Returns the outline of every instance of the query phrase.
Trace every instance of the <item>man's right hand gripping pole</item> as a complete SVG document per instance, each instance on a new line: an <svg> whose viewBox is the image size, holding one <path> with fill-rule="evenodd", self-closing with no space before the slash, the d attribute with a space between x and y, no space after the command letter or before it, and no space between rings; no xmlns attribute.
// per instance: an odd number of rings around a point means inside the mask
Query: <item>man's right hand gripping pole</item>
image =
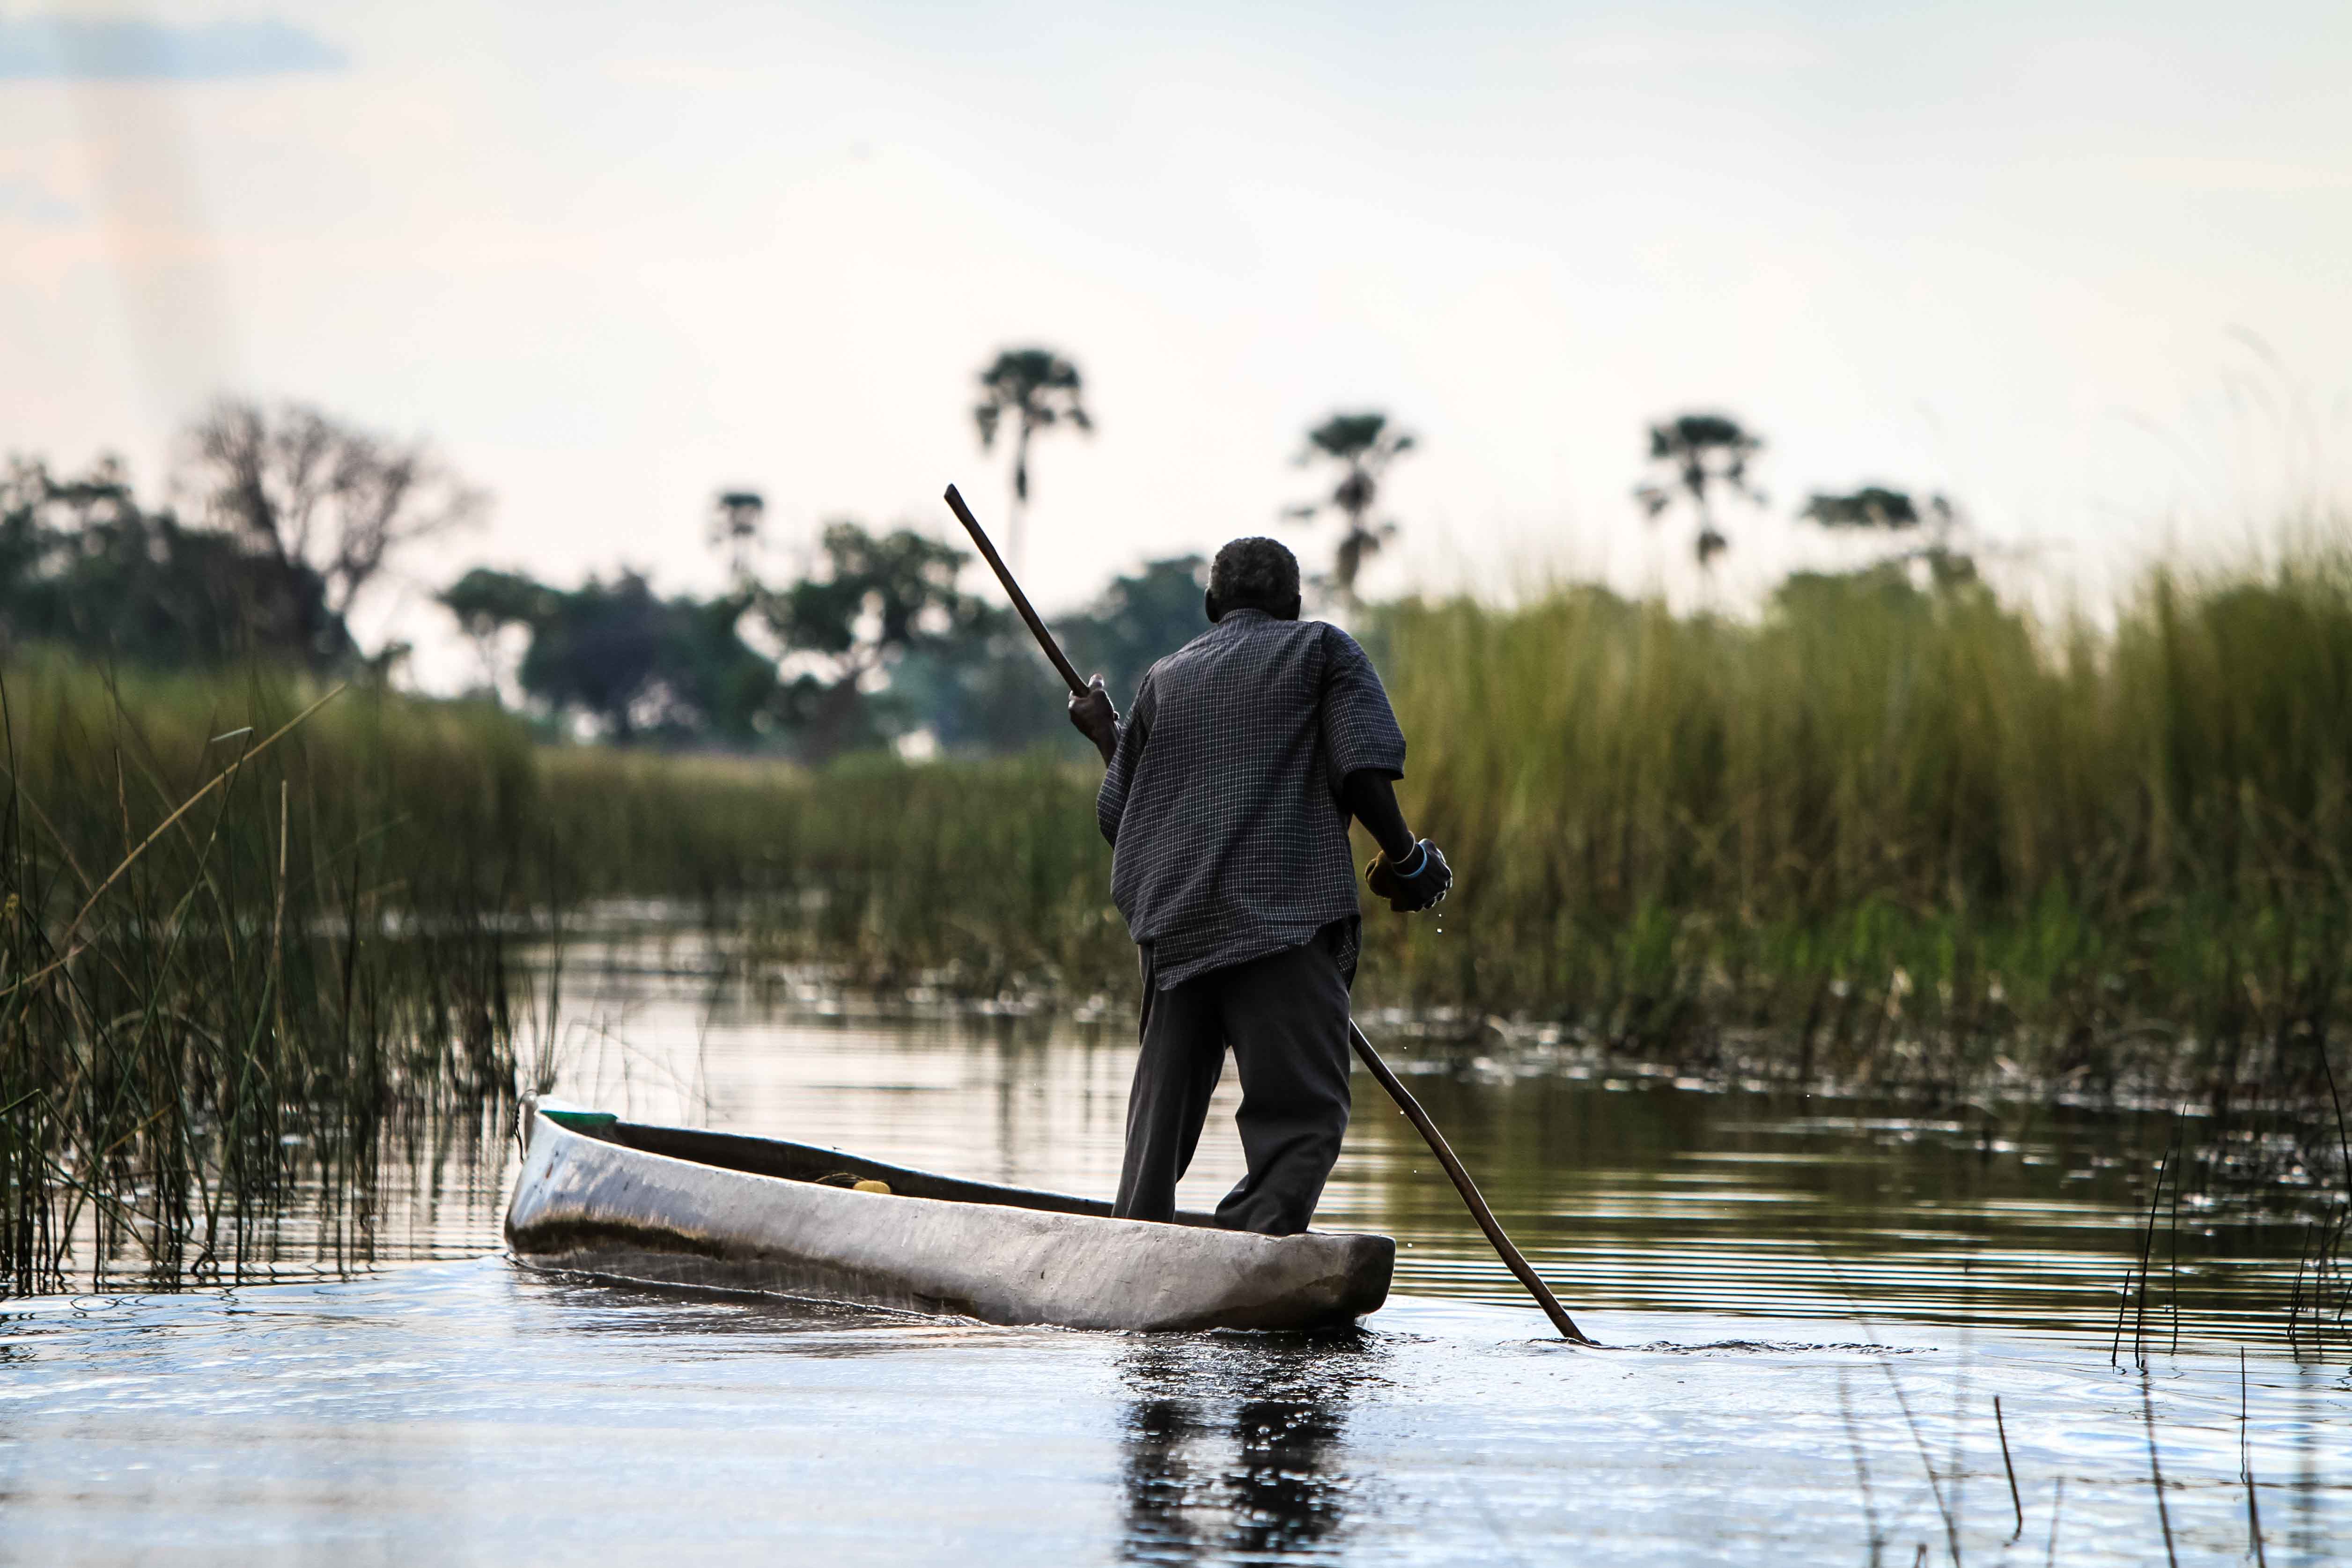
<svg viewBox="0 0 2352 1568"><path fill-rule="evenodd" d="M1105 689L1105 677L1098 673L1093 675L1085 693L1072 695L1068 700L1067 709L1071 724L1096 745L1108 767L1117 745L1119 717Z"/></svg>

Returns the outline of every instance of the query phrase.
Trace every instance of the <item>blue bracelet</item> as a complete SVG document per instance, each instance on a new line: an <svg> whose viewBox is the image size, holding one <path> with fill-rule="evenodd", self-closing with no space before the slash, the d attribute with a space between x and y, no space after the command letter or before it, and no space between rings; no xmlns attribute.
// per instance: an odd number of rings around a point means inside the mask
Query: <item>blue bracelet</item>
<svg viewBox="0 0 2352 1568"><path fill-rule="evenodd" d="M1426 867L1428 857L1428 848L1426 841L1421 841L1416 843L1418 854L1415 865L1409 871L1392 862L1391 868L1393 874L1409 879L1419 875Z"/></svg>

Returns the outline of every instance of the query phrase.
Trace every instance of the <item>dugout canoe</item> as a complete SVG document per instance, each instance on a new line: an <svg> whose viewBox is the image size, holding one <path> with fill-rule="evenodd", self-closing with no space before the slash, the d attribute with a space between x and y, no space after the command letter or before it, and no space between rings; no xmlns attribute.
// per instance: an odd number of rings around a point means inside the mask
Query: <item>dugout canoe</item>
<svg viewBox="0 0 2352 1568"><path fill-rule="evenodd" d="M1304 1329L1349 1323L1383 1304L1392 1272L1395 1243L1385 1235L1318 1232L1277 1239L1220 1229L1207 1215L1185 1214L1173 1225L1113 1218L1107 1202L953 1178L777 1139L633 1122L544 1100L523 1108L526 1158L506 1220L514 1258L527 1266L646 1282L746 1291L999 1322L1106 1330ZM878 1179L887 1195L827 1183Z"/></svg>

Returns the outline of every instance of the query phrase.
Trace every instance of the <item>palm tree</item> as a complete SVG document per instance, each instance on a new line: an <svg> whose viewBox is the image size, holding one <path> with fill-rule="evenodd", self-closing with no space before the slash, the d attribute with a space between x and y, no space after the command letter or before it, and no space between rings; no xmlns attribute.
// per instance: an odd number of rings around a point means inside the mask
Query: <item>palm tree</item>
<svg viewBox="0 0 2352 1568"><path fill-rule="evenodd" d="M1701 567L1710 567L1714 557L1728 549L1728 539L1717 529L1708 492L1719 483L1759 507L1765 505L1764 494L1748 481L1747 465L1764 443L1727 414L1690 413L1650 426L1650 457L1689 498L1700 524L1694 549ZM1638 486L1634 493L1653 522L1673 504L1675 493L1654 478Z"/></svg>
<svg viewBox="0 0 2352 1568"><path fill-rule="evenodd" d="M765 516L764 497L758 492L746 489L723 491L716 496L713 512L706 532L706 543L727 555L730 579L740 582L750 576L762 541Z"/></svg>
<svg viewBox="0 0 2352 1568"><path fill-rule="evenodd" d="M1396 531L1393 521L1367 522L1381 476L1391 461L1415 447L1415 436L1391 428L1384 413L1335 413L1307 433L1307 444L1297 460L1301 465L1324 456L1343 465L1343 474L1328 499L1286 508L1286 517L1309 520L1328 507L1339 510L1345 518L1347 530L1336 550L1332 581L1342 600L1354 602L1356 580L1361 566Z"/></svg>
<svg viewBox="0 0 2352 1568"><path fill-rule="evenodd" d="M1008 414L1016 420L1013 484L1013 505L1007 531L1008 559L1016 571L1021 565L1025 509L1029 495L1028 465L1029 445L1034 433L1066 422L1081 432L1092 432L1092 422L1081 401L1081 375L1076 365L1050 350L1035 347L1003 350L979 378L983 395L972 411L983 451L992 451L1000 427Z"/></svg>

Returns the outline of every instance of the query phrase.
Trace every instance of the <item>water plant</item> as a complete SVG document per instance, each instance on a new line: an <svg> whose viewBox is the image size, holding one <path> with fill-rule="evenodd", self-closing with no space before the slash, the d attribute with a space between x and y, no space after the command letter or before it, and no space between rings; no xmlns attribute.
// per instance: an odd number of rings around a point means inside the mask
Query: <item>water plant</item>
<svg viewBox="0 0 2352 1568"><path fill-rule="evenodd" d="M1752 1032L1805 1068L1953 1077L2032 1048L2038 1067L2109 1079L2131 1058L2179 1062L2210 1082L2320 1081L2320 1052L2352 967L2352 558L2310 553L2261 575L2152 574L2105 629L2084 618L2046 625L1972 585L1921 590L1897 571L1792 580L1760 622L1684 615L1590 588L1565 588L1508 611L1464 600L1397 605L1382 623L1391 685L1413 747L1406 789L1412 818L1443 839L1464 875L1443 924L1372 922L1368 976L1413 1000L1574 1018L1599 1038L1675 1055L1733 1051Z"/></svg>
<svg viewBox="0 0 2352 1568"><path fill-rule="evenodd" d="M365 1253L378 1164L392 1142L459 1131L494 1138L514 1083L498 869L429 852L399 805L405 780L421 768L470 773L494 821L501 757L467 721L292 678L124 685L82 665L20 660L0 691L7 779L0 798L0 1291L55 1288L70 1277L161 1282L264 1276L303 1255L341 1264Z"/></svg>

